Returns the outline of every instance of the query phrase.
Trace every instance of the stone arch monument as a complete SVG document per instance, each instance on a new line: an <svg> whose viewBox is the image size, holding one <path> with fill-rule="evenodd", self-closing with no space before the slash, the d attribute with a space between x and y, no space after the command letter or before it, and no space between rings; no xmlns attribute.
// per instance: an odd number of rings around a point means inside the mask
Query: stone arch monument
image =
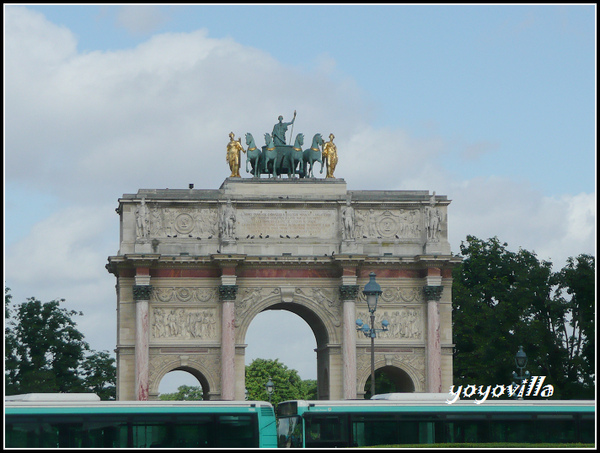
<svg viewBox="0 0 600 453"><path fill-rule="evenodd" d="M356 330L356 319L370 319L362 289L374 271L382 290L376 314L377 325L385 318L389 321L389 331L380 333L375 342L375 368L391 371L402 387L414 392L446 392L452 383L451 270L460 260L451 254L447 236L447 197L424 191L349 191L341 178L255 178L228 177L219 189L185 189L139 190L137 194L126 194L119 200L120 246L117 255L108 258L107 268L116 278L118 334L117 341L117 399L122 400L156 400L160 381L171 370L186 370L199 380L208 399L244 399L245 339L248 327L261 311L283 308L302 317L314 332L317 345L318 398L322 399L361 399L370 371L370 340Z"/></svg>

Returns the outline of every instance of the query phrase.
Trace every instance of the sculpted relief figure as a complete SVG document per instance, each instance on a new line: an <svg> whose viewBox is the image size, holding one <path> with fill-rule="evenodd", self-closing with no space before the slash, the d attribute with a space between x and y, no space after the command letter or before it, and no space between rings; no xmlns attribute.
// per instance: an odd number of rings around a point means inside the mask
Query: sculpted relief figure
<svg viewBox="0 0 600 453"><path fill-rule="evenodd" d="M227 149L226 160L229 164L231 171L230 177L240 177L239 170L241 159L241 152L246 152L241 144L241 137L236 140L234 138L234 134L232 131L229 135L230 139L229 143L227 145Z"/></svg>
<svg viewBox="0 0 600 453"><path fill-rule="evenodd" d="M296 115L296 111L294 111L293 118L291 122L283 122L283 116L280 115L278 118L278 123L274 125L272 135L273 144L276 146L281 145L286 145L286 141L285 134L289 125L293 125Z"/></svg>
<svg viewBox="0 0 600 453"><path fill-rule="evenodd" d="M145 202L145 198L142 198L140 205L136 209L135 213L136 217L137 237L144 239L148 238L149 223L148 208Z"/></svg>
<svg viewBox="0 0 600 453"><path fill-rule="evenodd" d="M350 240L355 238L355 213L354 209L351 205L350 200L348 200L345 207L342 210L343 229L343 233L344 239Z"/></svg>
<svg viewBox="0 0 600 453"><path fill-rule="evenodd" d="M329 136L330 140L323 145L323 149L322 156L323 161L327 163L327 171L326 178L334 178L334 172L338 162L337 148L333 141L335 137L332 133Z"/></svg>
<svg viewBox="0 0 600 453"><path fill-rule="evenodd" d="M222 237L227 238L234 238L235 229L236 215L235 210L232 205L229 199L222 212L221 223L221 231Z"/></svg>
<svg viewBox="0 0 600 453"><path fill-rule="evenodd" d="M430 199L430 205L427 209L426 225L427 231L427 240L432 241L439 241L439 236L442 217L440 210L436 206L435 195L434 191Z"/></svg>

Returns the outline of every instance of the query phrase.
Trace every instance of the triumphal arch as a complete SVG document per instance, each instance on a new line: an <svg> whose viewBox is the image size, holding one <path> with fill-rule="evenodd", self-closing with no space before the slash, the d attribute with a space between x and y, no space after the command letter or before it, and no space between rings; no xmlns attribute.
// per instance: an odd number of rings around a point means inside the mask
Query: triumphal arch
<svg viewBox="0 0 600 453"><path fill-rule="evenodd" d="M160 380L172 370L185 370L197 377L207 399L235 400L245 398L245 335L252 320L264 310L288 310L303 318L313 331L317 345L318 398L323 399L361 399L371 371L371 342L356 328L356 319L369 320L363 289L373 271L382 291L375 314L378 327L385 318L390 326L375 339L375 368L391 375L400 391L447 392L452 382L451 270L460 260L452 255L448 241L448 197L426 191L348 190L345 180L334 176L333 141L312 143L324 156L320 160L327 170L326 177L316 178L306 163L290 175L281 163L279 176L267 164L247 162L248 177L239 176L242 152L250 154L250 139L246 150L231 134L226 156L232 172L218 189L146 189L119 198L120 247L117 255L109 257L107 268L117 279L117 399L122 400L157 400ZM267 174L254 170L263 164Z"/></svg>

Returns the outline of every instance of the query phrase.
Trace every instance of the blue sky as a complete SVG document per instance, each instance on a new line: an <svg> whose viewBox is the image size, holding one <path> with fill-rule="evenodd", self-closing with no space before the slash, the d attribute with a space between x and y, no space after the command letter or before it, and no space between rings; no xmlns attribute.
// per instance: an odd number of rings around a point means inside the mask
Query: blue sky
<svg viewBox="0 0 600 453"><path fill-rule="evenodd" d="M98 318L114 324L114 279L103 269L107 258L118 250L118 217L113 213L120 196L144 188L182 188L193 182L199 188L218 188L228 174L223 155L229 132L261 136L282 114L287 121L297 109L295 132L335 134L341 159L335 175L345 179L350 190L387 189L428 189L453 199L449 212L450 243L455 254L468 233L484 239L497 236L515 250L522 246L561 267L567 257L596 251L596 5L183 5L4 5L5 119L5 281L17 303L32 295L43 301L61 297L88 316L81 326L93 349L113 351L116 337L98 328ZM314 371L300 371L306 379Z"/></svg>

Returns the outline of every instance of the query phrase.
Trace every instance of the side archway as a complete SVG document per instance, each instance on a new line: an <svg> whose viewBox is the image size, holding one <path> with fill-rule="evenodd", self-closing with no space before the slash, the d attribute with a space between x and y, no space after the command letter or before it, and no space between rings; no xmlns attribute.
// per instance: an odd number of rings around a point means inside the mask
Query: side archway
<svg viewBox="0 0 600 453"><path fill-rule="evenodd" d="M375 371L376 381L380 374L384 374L386 382L391 388L381 392L376 388L376 393L386 393L395 392L400 393L425 392L425 379L423 373L419 373L415 368L397 358L391 360L388 358L382 358L375 361ZM370 379L371 375L369 362L369 367L362 367L357 378L357 386L359 398L364 396L370 390Z"/></svg>
<svg viewBox="0 0 600 453"><path fill-rule="evenodd" d="M156 373L151 373L149 385L150 393L150 400L157 400L159 393L159 387L162 380L169 372L176 371L184 371L195 377L202 388L204 400L215 399L214 389L219 389L219 383L206 367L199 360L195 360L186 356L180 357L178 356L165 362L164 357L162 362L157 368Z"/></svg>

